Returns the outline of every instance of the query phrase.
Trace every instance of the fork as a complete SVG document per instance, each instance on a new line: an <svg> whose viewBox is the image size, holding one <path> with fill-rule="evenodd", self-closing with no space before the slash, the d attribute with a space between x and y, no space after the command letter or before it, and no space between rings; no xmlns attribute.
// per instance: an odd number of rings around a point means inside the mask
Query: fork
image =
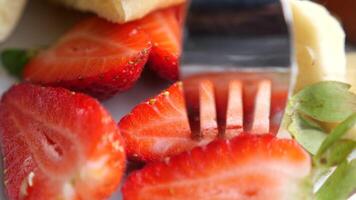
<svg viewBox="0 0 356 200"><path fill-rule="evenodd" d="M286 1L282 0L276 3L254 8L249 7L243 8L239 7L235 9L230 6L226 11L221 9L223 5L217 11L206 9L200 3L199 8L192 7L187 17L188 31L181 71L181 78L183 78L185 100L188 112L188 117L193 136L193 138L198 138L212 139L217 137L226 138L231 138L244 132L253 134L278 133L289 90L293 82L294 68L293 59L291 55L291 37L288 31L288 24L290 20L289 8ZM205 16L203 11L207 10L205 17L214 18L211 13L217 13L221 19L221 13L228 12L230 18L225 20L247 20L250 15L252 20L242 24L231 22L215 25L223 29L220 34L215 28L213 34L196 32L199 20ZM274 29L279 30L277 34L266 31L263 17L277 19ZM242 33L232 29L243 29ZM251 34L247 34L249 29ZM235 25L230 27L231 23Z"/></svg>

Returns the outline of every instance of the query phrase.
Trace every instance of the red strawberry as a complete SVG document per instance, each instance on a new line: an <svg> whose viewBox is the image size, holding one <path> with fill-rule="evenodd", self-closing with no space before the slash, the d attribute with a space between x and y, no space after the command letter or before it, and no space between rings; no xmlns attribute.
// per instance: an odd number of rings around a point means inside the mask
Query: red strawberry
<svg viewBox="0 0 356 200"><path fill-rule="evenodd" d="M176 16L177 10L176 8L170 8L158 11L157 11L138 21L137 22L143 31L147 33L151 40L153 45L151 53L149 59L148 64L150 68L157 72L160 77L170 80L177 80L179 72L179 61L181 53L181 27L178 21Z"/></svg>
<svg viewBox="0 0 356 200"><path fill-rule="evenodd" d="M174 11L175 9L175 14L179 24L183 27L184 25L185 20L187 12L188 6L188 4L186 3L184 3L173 7Z"/></svg>
<svg viewBox="0 0 356 200"><path fill-rule="evenodd" d="M204 148L198 147L189 152L184 153L161 162L150 163L140 171L137 171L130 175L122 189L124 200L168 199L175 200L191 199L202 200L230 199L245 200L249 199L260 200L272 199L277 200L308 199L302 195L307 195L304 182L311 170L311 162L308 154L293 140L278 139L271 135L266 135L262 136L242 134L231 140L219 140L212 143Z"/></svg>
<svg viewBox="0 0 356 200"><path fill-rule="evenodd" d="M85 95L79 94L58 88L47 88L26 84L20 84L12 88L4 95L0 105L0 134L4 168L4 180L9 200L16 200L22 199L35 200L63 199L64 200L81 199L100 200L109 197L119 184L125 167L125 156L120 133L116 125L110 116L97 101Z"/></svg>
<svg viewBox="0 0 356 200"><path fill-rule="evenodd" d="M168 156L172 156L191 149L194 147L206 144L219 137L228 138L232 138L244 131L256 134L276 133L278 127L280 122L280 114L283 107L277 104L283 101L278 99L286 96L281 95L276 95L271 89L271 82L263 80L246 81L237 79L238 77L227 79L208 75L197 78L194 77L184 81L184 93L180 83L176 83L167 90L156 97L141 104L134 108L133 111L122 119L119 124L120 129L126 141L128 156L132 158L144 161L160 160ZM272 107L270 110L271 94L272 93ZM286 92L278 91L279 94L286 94ZM184 95L188 104L185 104ZM189 123L187 110L189 114L190 123Z"/></svg>
<svg viewBox="0 0 356 200"><path fill-rule="evenodd" d="M29 81L46 85L62 86L68 88L78 91L82 91L101 98L105 98L112 95L116 92L125 90L132 86L139 77L149 55L151 43L146 34L136 28L135 24L123 24L125 25L114 24L98 18L94 17L83 21L78 24L66 34L54 45L50 48L41 52L31 60L24 70L24 78Z"/></svg>
<svg viewBox="0 0 356 200"><path fill-rule="evenodd" d="M126 149L128 156L132 158L146 161L162 159L168 156L174 155L189 150L198 145L202 145L211 141L203 138L199 141L193 140L189 126L184 100L182 85L179 81L154 98L140 104L133 109L131 113L126 116L120 121L119 125L121 133L123 134L126 145Z"/></svg>

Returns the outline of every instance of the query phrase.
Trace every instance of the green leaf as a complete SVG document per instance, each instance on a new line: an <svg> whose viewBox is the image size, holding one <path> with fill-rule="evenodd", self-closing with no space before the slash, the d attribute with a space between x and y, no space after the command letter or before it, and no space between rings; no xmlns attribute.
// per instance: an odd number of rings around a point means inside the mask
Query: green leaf
<svg viewBox="0 0 356 200"><path fill-rule="evenodd" d="M346 161L339 165L337 168L331 175L317 192L315 196L315 200L345 200L349 198L356 189L356 159L355 159L350 162Z"/></svg>
<svg viewBox="0 0 356 200"><path fill-rule="evenodd" d="M22 73L25 66L32 57L37 54L37 51L33 50L13 49L8 49L1 52L1 59L3 67L8 71L8 73L16 77L20 78L22 77Z"/></svg>
<svg viewBox="0 0 356 200"><path fill-rule="evenodd" d="M288 127L289 131L298 142L301 146L302 146L310 153L314 155L316 154L319 148L324 140L327 136L323 129L316 123L302 116L298 113L295 113L291 118L292 121Z"/></svg>
<svg viewBox="0 0 356 200"><path fill-rule="evenodd" d="M356 112L356 95L348 90L350 89L350 85L344 83L333 81L323 81L307 87L292 97L288 107L289 112L299 111L303 114L319 121L326 122L340 122L344 120L354 112Z"/></svg>
<svg viewBox="0 0 356 200"><path fill-rule="evenodd" d="M322 156L325 151L335 143L341 139L344 135L348 133L348 131L352 129L356 124L356 113L354 113L341 123L334 129L332 131L328 136L323 142L319 149L317 154L315 158L318 159Z"/></svg>
<svg viewBox="0 0 356 200"><path fill-rule="evenodd" d="M328 149L322 156L318 162L327 166L335 166L345 161L348 157L353 151L356 147L356 142L351 140L339 140L330 147Z"/></svg>

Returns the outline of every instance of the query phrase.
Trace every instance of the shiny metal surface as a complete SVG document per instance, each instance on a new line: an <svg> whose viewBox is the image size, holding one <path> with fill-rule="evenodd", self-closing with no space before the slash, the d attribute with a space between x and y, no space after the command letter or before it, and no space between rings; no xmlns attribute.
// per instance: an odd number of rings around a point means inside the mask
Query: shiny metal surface
<svg viewBox="0 0 356 200"><path fill-rule="evenodd" d="M215 66L219 65L222 68L230 67L234 68L253 67L283 67L288 68L291 64L291 37L289 33L287 24L281 1L252 1L253 3L248 3L245 1L211 0L205 3L193 0L188 13L185 32L184 48L182 74L183 78L185 75L185 71L190 70L186 66L190 68L195 64L200 65L206 65L205 70L209 70L209 66Z"/></svg>
<svg viewBox="0 0 356 200"><path fill-rule="evenodd" d="M183 56L181 70L181 78L208 73L221 73L242 74L245 79L256 79L256 75L262 79L268 79L272 81L273 88L282 86L287 90L291 91L291 87L294 83L296 69L292 51L293 37L290 33L291 16L289 7L285 0L275 1L271 1L259 4L250 5L242 5L228 1L220 1L219 6L203 5L195 7L194 0L187 15L186 24ZM194 116L188 112L188 117L192 128L196 120ZM189 105L189 100L187 95L185 95L188 110L195 105ZM226 111L218 111L216 112L226 113ZM281 80L281 71L284 78Z"/></svg>

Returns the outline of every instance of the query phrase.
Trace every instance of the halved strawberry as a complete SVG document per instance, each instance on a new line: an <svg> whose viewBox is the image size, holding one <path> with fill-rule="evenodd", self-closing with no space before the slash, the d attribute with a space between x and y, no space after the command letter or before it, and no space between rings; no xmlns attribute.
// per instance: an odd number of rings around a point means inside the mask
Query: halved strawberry
<svg viewBox="0 0 356 200"><path fill-rule="evenodd" d="M175 11L175 15L180 26L183 27L184 25L184 24L186 17L188 9L188 3L186 2L184 3L173 7L173 8Z"/></svg>
<svg viewBox="0 0 356 200"><path fill-rule="evenodd" d="M12 200L24 199L35 200L61 199L65 200L82 199L100 200L109 197L119 184L125 167L125 155L121 136L115 123L111 117L97 101L85 95L79 94L58 88L46 88L29 84L20 84L12 88L4 95L0 104L0 134L4 168L4 180L8 197Z"/></svg>
<svg viewBox="0 0 356 200"><path fill-rule="evenodd" d="M161 162L151 163L147 165L142 170L132 173L128 178L122 189L124 200L169 199L173 200L184 199L208 200L219 199L232 199L243 200L247 199L262 200L270 199L277 200L294 200L306 199L309 194L306 190L305 181L311 170L311 161L308 154L294 140L278 139L271 135L258 136L252 135L242 134L231 140L220 140L213 142L204 148L198 147L189 152L184 153Z"/></svg>
<svg viewBox="0 0 356 200"><path fill-rule="evenodd" d="M29 81L46 85L57 86L61 86L72 89L76 91L82 91L101 98L105 98L112 95L117 92L125 90L132 86L139 77L144 66L148 58L151 47L151 43L146 34L136 28L136 25L130 23L122 25L111 23L99 18L93 17L83 21L78 24L67 33L54 45L50 48L41 52L28 63L24 70L24 78Z"/></svg>
<svg viewBox="0 0 356 200"><path fill-rule="evenodd" d="M161 77L165 79L172 80L177 80L179 72L179 61L181 53L181 30L182 28L179 23L176 15L178 10L175 7L157 11L153 13L138 21L137 22L141 29L142 30L147 33L151 40L153 45L151 53L148 62L148 66L156 72Z"/></svg>
<svg viewBox="0 0 356 200"><path fill-rule="evenodd" d="M285 90L274 91L271 87L271 82L263 80L242 80L236 75L226 78L219 76L208 75L200 77L195 77L184 80L184 93L180 82L175 84L159 95L135 107L132 112L126 116L120 121L119 126L126 142L128 156L132 158L144 161L160 160L189 150L194 147L204 145L219 137L230 139L243 132L249 132L257 134L275 134L279 126L281 114L285 104ZM269 106L272 97L272 108Z"/></svg>
<svg viewBox="0 0 356 200"><path fill-rule="evenodd" d="M183 96L183 91L181 82L179 82L174 84L165 91L153 98L136 106L132 111L119 122L119 128L124 137L128 156L134 159L142 160L146 161L163 159L167 156L171 156L191 149L196 146L206 144L212 140L202 138L198 141L193 139L190 129Z"/></svg>

